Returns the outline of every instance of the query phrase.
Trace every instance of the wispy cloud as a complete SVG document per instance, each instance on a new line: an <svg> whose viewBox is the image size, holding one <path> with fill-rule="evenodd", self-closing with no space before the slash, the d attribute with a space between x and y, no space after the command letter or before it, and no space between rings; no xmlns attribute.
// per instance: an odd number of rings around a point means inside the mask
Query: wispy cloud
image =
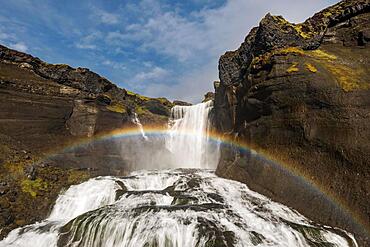
<svg viewBox="0 0 370 247"><path fill-rule="evenodd" d="M25 52L29 51L28 50L28 49L27 45L23 42L18 42L16 43L11 43L9 44L10 48L20 51Z"/></svg>
<svg viewBox="0 0 370 247"><path fill-rule="evenodd" d="M82 49L97 49L97 44L96 46L95 42L103 37L103 36L102 32L98 31L94 31L89 34L85 36L84 36L77 42L75 44L76 47Z"/></svg>
<svg viewBox="0 0 370 247"><path fill-rule="evenodd" d="M119 15L108 12L98 8L94 6L95 7L91 7L93 12L93 17L94 19L99 21L104 24L109 24L111 25L119 23L120 18Z"/></svg>
<svg viewBox="0 0 370 247"><path fill-rule="evenodd" d="M142 50L154 50L156 53L171 57L177 60L178 65L182 65L183 71L179 71L179 77L169 80L165 84L159 81L155 84L148 83L144 93L154 96L163 96L164 92L169 93L170 97L194 101L197 96L200 101L204 92L213 90L213 80L218 78L217 63L219 56L228 50L233 50L237 48L252 27L258 25L259 20L268 12L284 15L289 21L298 22L303 20L328 4L323 1L315 0L308 7L304 1L282 0L277 3L265 0L258 1L250 0L228 0L221 7L210 9L206 8L196 11L185 17L173 10L160 7L160 1L150 0L154 2L159 10L145 21L127 26L126 33L119 38L128 42L133 39L137 42ZM158 87L166 90L158 92Z"/></svg>
<svg viewBox="0 0 370 247"><path fill-rule="evenodd" d="M134 81L140 81L138 82L144 81L148 81L157 80L165 77L170 74L168 73L170 72L165 69L160 67L155 67L149 70L150 71L142 72L138 73L134 78Z"/></svg>
<svg viewBox="0 0 370 247"><path fill-rule="evenodd" d="M118 62L117 62L107 59L102 62L103 65L110 67L114 69L117 69L122 70L127 69L127 68L126 64Z"/></svg>
<svg viewBox="0 0 370 247"><path fill-rule="evenodd" d="M136 0L114 1L70 1L56 2L45 0L34 1L28 0L18 0L16 1L4 1L0 10L0 42L15 49L38 53L36 55L48 61L87 67L98 72L122 86L153 97L165 96L171 99L181 99L194 102L201 100L204 93L213 90L213 81L218 78L217 64L219 58L225 51L236 49L252 27L258 25L259 20L268 12L281 15L294 22L302 21L318 10L340 0L311 0L309 5L304 0L283 0L277 1L257 0Z"/></svg>
<svg viewBox="0 0 370 247"><path fill-rule="evenodd" d="M10 38L10 35L6 33L4 33L0 31L0 41L6 40Z"/></svg>

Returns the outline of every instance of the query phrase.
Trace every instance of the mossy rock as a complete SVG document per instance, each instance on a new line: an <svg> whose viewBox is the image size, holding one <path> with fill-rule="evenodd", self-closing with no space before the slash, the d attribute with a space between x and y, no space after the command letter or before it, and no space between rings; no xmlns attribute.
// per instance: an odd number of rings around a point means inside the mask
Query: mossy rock
<svg viewBox="0 0 370 247"><path fill-rule="evenodd" d="M120 113L122 114L127 112L127 111L126 107L122 104L118 103L113 103L113 104L106 106L106 109L113 112Z"/></svg>
<svg viewBox="0 0 370 247"><path fill-rule="evenodd" d="M22 190L23 192L28 193L33 197L35 197L42 191L47 191L48 187L49 186L47 182L44 181L40 178L38 178L34 180L26 179L22 180L21 184Z"/></svg>

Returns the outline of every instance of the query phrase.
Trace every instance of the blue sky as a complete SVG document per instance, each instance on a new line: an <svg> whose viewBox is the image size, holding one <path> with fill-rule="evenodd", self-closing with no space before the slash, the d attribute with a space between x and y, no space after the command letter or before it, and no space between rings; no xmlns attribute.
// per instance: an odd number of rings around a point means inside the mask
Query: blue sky
<svg viewBox="0 0 370 247"><path fill-rule="evenodd" d="M107 78L121 87L149 96L156 97L164 96L170 99L179 99L194 102L201 101L204 93L213 90L213 81L218 79L217 63L219 58L225 51L236 49L252 27L258 25L259 20L268 12L280 15L293 22L301 22L319 10L337 2L336 0L281 0L277 1L265 0L124 0L118 1L52 0L0 0L0 43L31 54L51 63L62 63L77 67L86 67Z"/></svg>

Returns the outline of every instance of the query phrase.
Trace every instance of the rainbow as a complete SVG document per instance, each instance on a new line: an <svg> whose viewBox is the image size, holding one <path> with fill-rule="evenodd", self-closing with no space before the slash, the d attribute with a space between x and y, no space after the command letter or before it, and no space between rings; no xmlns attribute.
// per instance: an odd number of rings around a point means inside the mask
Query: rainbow
<svg viewBox="0 0 370 247"><path fill-rule="evenodd" d="M353 211L349 205L341 199L336 196L319 183L317 181L313 181L310 177L300 170L292 163L280 160L264 151L256 149L253 149L253 146L247 143L240 141L235 137L214 132L209 132L208 137L210 141L217 142L227 146L233 147L246 152L255 152L263 159L269 161L269 164L273 164L277 168L300 180L300 181L304 186L308 186L313 190L326 198L352 219L354 223L362 229L370 233L370 227L367 221L360 216L359 213ZM56 154L71 150L95 142L99 142L117 139L130 138L138 138L143 135L137 126L130 126L99 134L92 137L79 139L79 140L65 145L57 149L50 152L46 155L46 158ZM165 126L144 126L143 128L146 136L150 137L153 136L161 136L168 135L168 128ZM187 134L187 135L191 135L190 130Z"/></svg>

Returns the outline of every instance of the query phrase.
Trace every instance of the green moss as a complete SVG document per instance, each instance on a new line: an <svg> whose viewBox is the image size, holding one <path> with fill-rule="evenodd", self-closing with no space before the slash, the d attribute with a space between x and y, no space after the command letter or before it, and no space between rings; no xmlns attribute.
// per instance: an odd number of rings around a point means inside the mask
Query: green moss
<svg viewBox="0 0 370 247"><path fill-rule="evenodd" d="M151 98L138 94L135 93L127 90L127 95L135 97L143 101L146 101L151 99Z"/></svg>
<svg viewBox="0 0 370 247"><path fill-rule="evenodd" d="M314 36L314 32L310 31L304 31L304 27L306 27L302 24L296 24L298 25L293 25L293 27L298 34L303 38L305 39L309 39L313 37Z"/></svg>
<svg viewBox="0 0 370 247"><path fill-rule="evenodd" d="M318 49L316 50L315 50L308 52L309 55L313 57L318 59L322 59L330 61L332 60L336 60L337 58L336 56L328 53L328 52Z"/></svg>
<svg viewBox="0 0 370 247"><path fill-rule="evenodd" d="M135 96L136 94L134 92L127 90L127 95L131 96Z"/></svg>
<svg viewBox="0 0 370 247"><path fill-rule="evenodd" d="M329 53L326 51L318 49L313 51L308 52L309 56L311 57L324 66L333 76L339 85L345 92L349 92L358 89L370 89L369 83L364 82L363 79L366 72L359 68L351 68L348 64L343 62L334 55Z"/></svg>
<svg viewBox="0 0 370 247"><path fill-rule="evenodd" d="M313 37L315 33L313 31L309 30L304 30L309 28L303 24L293 24L284 19L282 16L273 16L273 17L277 24L279 24L282 30L295 30L296 33L300 36L305 39L308 39Z"/></svg>
<svg viewBox="0 0 370 247"><path fill-rule="evenodd" d="M70 66L66 64L54 64L54 66L61 68L69 68Z"/></svg>
<svg viewBox="0 0 370 247"><path fill-rule="evenodd" d="M70 184L74 184L81 183L81 182L86 180L90 178L90 176L88 172L79 170L70 170L68 176L68 183Z"/></svg>
<svg viewBox="0 0 370 247"><path fill-rule="evenodd" d="M160 98L156 98L156 100L158 100L161 104L166 105L172 105L172 104L167 98L161 97Z"/></svg>
<svg viewBox="0 0 370 247"><path fill-rule="evenodd" d="M305 51L298 47L284 47L286 48L277 49L259 56L254 58L252 61L251 66L255 69L261 66L263 66L271 63L271 58L276 55L286 55L291 54L301 56L305 55Z"/></svg>
<svg viewBox="0 0 370 247"><path fill-rule="evenodd" d="M362 88L361 84L359 83L360 79L358 74L357 71L356 71L351 68L347 66L342 64L337 64L329 63L325 65L328 70L333 74L339 84L345 92L349 92L358 89Z"/></svg>
<svg viewBox="0 0 370 247"><path fill-rule="evenodd" d="M301 55L305 55L305 54L304 50L298 47L288 47L284 48L276 50L274 54L290 54Z"/></svg>
<svg viewBox="0 0 370 247"><path fill-rule="evenodd" d="M326 17L329 17L333 15L332 13L328 11L329 12L325 12L322 14Z"/></svg>
<svg viewBox="0 0 370 247"><path fill-rule="evenodd" d="M298 63L294 62L286 71L289 73L298 72L299 70L298 66L297 68Z"/></svg>
<svg viewBox="0 0 370 247"><path fill-rule="evenodd" d="M35 179L37 180L32 180L26 179L22 180L21 185L22 191L26 193L29 193L32 197L36 197L39 192L40 194L40 191L46 191L48 187L48 183L44 181L40 178Z"/></svg>
<svg viewBox="0 0 370 247"><path fill-rule="evenodd" d="M149 111L141 106L136 106L135 111L138 115L142 115L148 113L148 112Z"/></svg>
<svg viewBox="0 0 370 247"><path fill-rule="evenodd" d="M8 162L4 164L4 168L9 172L12 177L16 177L23 174L24 164L20 162L21 163L8 163Z"/></svg>
<svg viewBox="0 0 370 247"><path fill-rule="evenodd" d="M113 104L106 106L106 110L107 109L110 111L120 113L126 113L126 108L121 104L117 103L113 103Z"/></svg>
<svg viewBox="0 0 370 247"><path fill-rule="evenodd" d="M310 63L305 63L306 69L313 73L316 73L318 71L316 67Z"/></svg>

